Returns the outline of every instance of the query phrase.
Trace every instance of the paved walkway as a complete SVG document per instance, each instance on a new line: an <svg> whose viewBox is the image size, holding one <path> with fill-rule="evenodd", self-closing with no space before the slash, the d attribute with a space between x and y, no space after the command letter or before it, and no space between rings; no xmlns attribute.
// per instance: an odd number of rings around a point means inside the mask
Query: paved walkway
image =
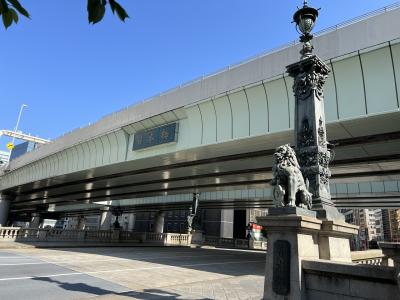
<svg viewBox="0 0 400 300"><path fill-rule="evenodd" d="M105 248L77 248L37 249L33 248L0 250L0 299L11 299L15 300L24 299L37 300L54 299L144 299L261 299L262 295L265 258L265 253L252 251L236 250L145 247L110 247Z"/></svg>

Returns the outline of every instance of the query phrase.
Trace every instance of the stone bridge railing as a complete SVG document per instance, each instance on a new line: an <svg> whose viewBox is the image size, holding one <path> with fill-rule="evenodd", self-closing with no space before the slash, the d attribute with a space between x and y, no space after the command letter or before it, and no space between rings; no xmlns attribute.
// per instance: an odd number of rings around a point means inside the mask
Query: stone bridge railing
<svg viewBox="0 0 400 300"><path fill-rule="evenodd" d="M220 247L232 248L251 249L266 250L267 246L267 242L265 241L259 241L243 239L224 238L213 236L209 236L205 235L203 238L203 244L206 245Z"/></svg>
<svg viewBox="0 0 400 300"><path fill-rule="evenodd" d="M374 250L356 251L351 252L351 256L353 264L354 263L360 264L375 265L386 265L387 267L388 263L389 265L388 258L383 254L381 249L372 249Z"/></svg>
<svg viewBox="0 0 400 300"><path fill-rule="evenodd" d="M189 234L167 233L137 232L114 230L97 230L93 231L87 230L44 229L36 228L0 227L0 242L8 241L25 242L99 242L103 243L112 242L127 242L148 243L164 245L176 245L187 246L191 244L191 237ZM266 250L267 241L258 241L243 239L223 238L212 236L203 236L203 242L200 244L219 247L231 248L252 249Z"/></svg>
<svg viewBox="0 0 400 300"><path fill-rule="evenodd" d="M112 242L151 243L163 245L190 245L190 239L188 234L166 233L136 232L113 230L98 230L94 231L84 230L45 229L9 227L0 227L0 242L66 242L99 242L103 243Z"/></svg>

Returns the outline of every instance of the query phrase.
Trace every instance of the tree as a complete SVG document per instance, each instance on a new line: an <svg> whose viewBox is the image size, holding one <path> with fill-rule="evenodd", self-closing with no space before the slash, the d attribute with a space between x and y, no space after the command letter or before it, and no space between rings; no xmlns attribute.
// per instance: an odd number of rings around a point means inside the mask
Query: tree
<svg viewBox="0 0 400 300"><path fill-rule="evenodd" d="M101 21L104 17L107 5L109 5L113 13L117 15L120 20L124 22L126 18L130 18L125 10L117 1L113 0L87 0L88 22L91 24L95 24ZM0 14L2 18L4 26L6 29L14 23L18 23L19 15L21 15L27 18L31 18L29 12L20 4L19 0L0 0Z"/></svg>

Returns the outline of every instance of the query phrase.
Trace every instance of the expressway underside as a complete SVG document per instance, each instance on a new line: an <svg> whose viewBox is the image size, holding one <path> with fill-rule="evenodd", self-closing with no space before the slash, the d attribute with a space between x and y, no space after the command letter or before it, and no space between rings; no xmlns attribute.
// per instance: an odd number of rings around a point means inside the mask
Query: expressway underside
<svg viewBox="0 0 400 300"><path fill-rule="evenodd" d="M194 151L177 152L173 154L108 166L26 184L4 192L16 196L11 203L11 218L29 218L30 213L38 211L44 212L55 211L62 214L61 210L53 208L73 207L63 212L67 214L79 214L97 213L102 205L124 206L124 211L130 211L164 209L187 209L191 202L190 197L184 199L184 195L189 195L194 192L209 193L209 197L202 199L200 206L204 208L237 208L268 207L272 205L271 197L265 194L252 197L236 197L237 193L224 197L217 197L215 192L253 190L268 190L271 177L272 155L276 146L292 139L289 133L275 134L273 143L267 143L264 136L203 147ZM400 131L392 132L331 140L336 145L335 158L331 165L332 177L331 184L394 181L400 180ZM400 195L399 190L365 193L359 192L350 197L338 191L331 191L338 207L400 207ZM175 199L181 195L180 201L139 202L135 203L129 200L175 195Z"/></svg>

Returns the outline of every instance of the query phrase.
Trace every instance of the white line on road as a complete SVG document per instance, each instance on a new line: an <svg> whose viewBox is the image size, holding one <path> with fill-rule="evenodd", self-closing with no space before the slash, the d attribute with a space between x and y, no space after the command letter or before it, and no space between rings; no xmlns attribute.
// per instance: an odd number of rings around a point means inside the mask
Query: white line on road
<svg viewBox="0 0 400 300"><path fill-rule="evenodd" d="M4 256L0 257L0 259L28 259L31 257L27 257L19 255L14 255L16 256Z"/></svg>
<svg viewBox="0 0 400 300"><path fill-rule="evenodd" d="M97 274L117 272L136 271L144 270L161 269L175 268L186 267L207 266L216 265L239 264L250 263L257 263L264 262L264 260L253 260L251 261L238 261L222 262L210 263L192 264L188 264L173 266L159 266L153 267L135 268L119 269L99 271L85 272L76 272L56 274L47 275L39 276L13 277L15 278L0 278L0 281L23 280L39 278L61 277L62 276L85 275L92 275Z"/></svg>
<svg viewBox="0 0 400 300"><path fill-rule="evenodd" d="M159 259L170 258L171 260L175 260L183 258L200 258L221 257L234 256L233 254L229 255L224 254L208 255L203 255L199 254L201 255L194 255L172 256L158 256L136 257L119 258L97 259L91 259L85 258L81 261L79 259L79 262L85 263L98 262L116 261L120 260L125 261L131 261L150 260ZM48 260L47 257L42 257L40 258L35 258L38 259L45 260L45 261L56 264L70 264L71 262L67 260ZM72 261L72 263L76 263L78 262L77 258L75 257Z"/></svg>
<svg viewBox="0 0 400 300"><path fill-rule="evenodd" d="M12 263L0 264L0 266L12 266L29 265L33 265L48 264L52 264L48 262L29 262L27 263Z"/></svg>

